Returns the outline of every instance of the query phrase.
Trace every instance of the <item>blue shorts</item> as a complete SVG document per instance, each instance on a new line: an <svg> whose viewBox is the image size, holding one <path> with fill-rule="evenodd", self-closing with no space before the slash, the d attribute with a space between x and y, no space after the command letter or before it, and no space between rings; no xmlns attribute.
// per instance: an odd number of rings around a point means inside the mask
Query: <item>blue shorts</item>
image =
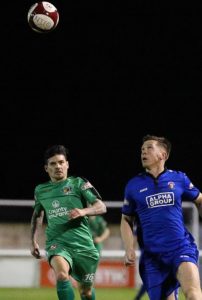
<svg viewBox="0 0 202 300"><path fill-rule="evenodd" d="M195 244L193 243L189 245L185 245L181 246L173 251L161 253L157 253L143 252L140 259L140 263L139 267L140 275L151 300L159 300L163 299L167 297L175 290L179 287L179 283L176 278L176 273L179 266L182 262L191 262L197 265L199 253Z"/></svg>

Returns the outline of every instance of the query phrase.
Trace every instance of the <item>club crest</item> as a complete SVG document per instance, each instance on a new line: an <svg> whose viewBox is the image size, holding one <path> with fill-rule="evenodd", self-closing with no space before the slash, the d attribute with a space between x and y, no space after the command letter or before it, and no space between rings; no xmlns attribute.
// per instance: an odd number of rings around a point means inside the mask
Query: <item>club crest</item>
<svg viewBox="0 0 202 300"><path fill-rule="evenodd" d="M175 183L173 182L168 182L168 185L170 189L174 189L175 185Z"/></svg>

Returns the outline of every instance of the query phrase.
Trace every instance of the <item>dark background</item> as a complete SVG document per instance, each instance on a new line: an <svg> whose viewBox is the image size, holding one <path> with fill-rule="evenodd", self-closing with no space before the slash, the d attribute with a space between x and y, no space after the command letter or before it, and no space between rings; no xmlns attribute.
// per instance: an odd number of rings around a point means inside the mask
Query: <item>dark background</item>
<svg viewBox="0 0 202 300"><path fill-rule="evenodd" d="M195 185L202 189L202 169L201 82L201 8L185 2L183 7L163 7L154 2L148 5L139 1L117 2L52 1L60 13L60 20L57 28L49 34L40 34L32 31L27 22L27 13L33 1L12 1L3 4L1 31L1 76L0 83L1 97L0 120L0 164L1 168L0 179L1 183L0 199L33 199L34 186L47 179L43 166L43 153L48 146L57 143L65 144L70 150L70 173L88 178L95 186L105 200L122 200L124 187L128 179L141 170L140 160L140 148L143 136L148 133L165 136L171 140L173 148L167 167L185 171ZM18 220L30 217L30 211L13 209L8 213L8 208L1 208L0 219Z"/></svg>

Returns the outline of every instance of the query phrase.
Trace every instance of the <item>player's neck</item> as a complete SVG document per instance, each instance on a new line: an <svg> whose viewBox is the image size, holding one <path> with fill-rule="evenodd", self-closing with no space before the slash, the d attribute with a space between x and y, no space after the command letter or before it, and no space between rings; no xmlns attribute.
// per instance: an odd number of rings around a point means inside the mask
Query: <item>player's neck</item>
<svg viewBox="0 0 202 300"><path fill-rule="evenodd" d="M67 178L67 176L60 178L50 178L52 182L57 183L58 181L58 183L66 180Z"/></svg>
<svg viewBox="0 0 202 300"><path fill-rule="evenodd" d="M165 170L165 167L163 166L154 166L150 168L146 168L146 172L147 172L153 176L153 177L157 178L159 175L160 174Z"/></svg>

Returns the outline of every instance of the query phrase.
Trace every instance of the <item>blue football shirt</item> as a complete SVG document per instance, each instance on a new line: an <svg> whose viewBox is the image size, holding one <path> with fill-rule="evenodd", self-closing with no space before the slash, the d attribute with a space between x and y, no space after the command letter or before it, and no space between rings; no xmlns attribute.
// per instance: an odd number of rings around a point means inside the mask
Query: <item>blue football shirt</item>
<svg viewBox="0 0 202 300"><path fill-rule="evenodd" d="M170 251L176 249L180 246L192 243L193 242L193 238L186 228L184 224L182 206L182 200L190 201L194 201L200 193L199 189L195 187L185 173L166 169L156 178L146 172L140 173L128 182L125 188L124 202L122 208L122 214L136 217L138 228L138 239L139 241L146 251L157 253Z"/></svg>

